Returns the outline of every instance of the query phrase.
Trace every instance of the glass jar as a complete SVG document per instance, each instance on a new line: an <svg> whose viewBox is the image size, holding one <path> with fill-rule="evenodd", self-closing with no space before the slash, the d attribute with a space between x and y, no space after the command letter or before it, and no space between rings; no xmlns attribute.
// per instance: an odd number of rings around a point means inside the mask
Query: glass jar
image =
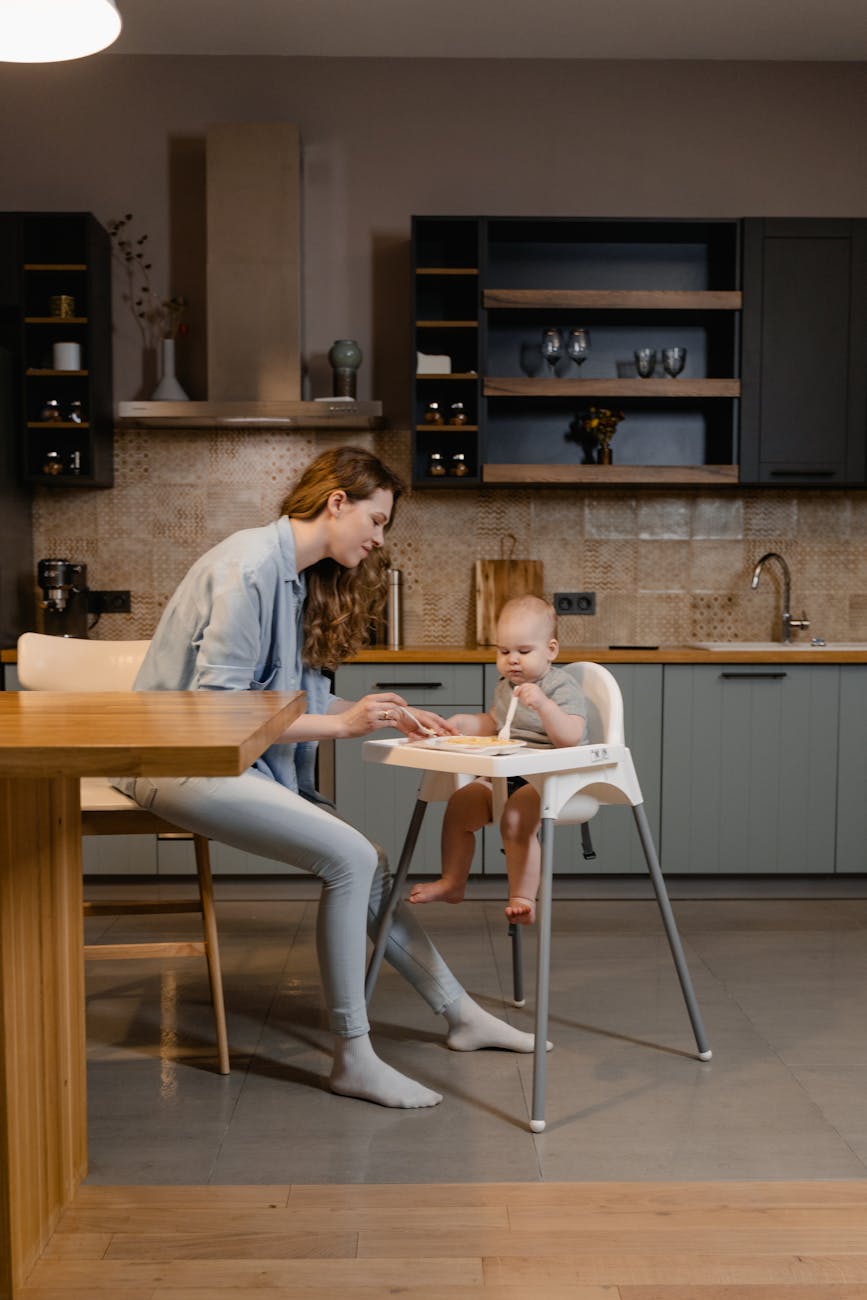
<svg viewBox="0 0 867 1300"><path fill-rule="evenodd" d="M43 405L40 412L40 420L44 422L52 422L61 421L62 417L59 402L54 399L48 399Z"/></svg>
<svg viewBox="0 0 867 1300"><path fill-rule="evenodd" d="M457 451L452 455L449 470L449 474L456 477L463 477L469 474L465 453L461 451Z"/></svg>
<svg viewBox="0 0 867 1300"><path fill-rule="evenodd" d="M462 401L451 403L450 412L449 424L454 425L464 425L469 421Z"/></svg>
<svg viewBox="0 0 867 1300"><path fill-rule="evenodd" d="M446 475L446 467L443 455L440 451L432 451L429 457L427 473L431 477L440 477Z"/></svg>
<svg viewBox="0 0 867 1300"><path fill-rule="evenodd" d="M52 476L57 476L63 473L63 467L60 455L57 451L47 451L42 468L43 475Z"/></svg>
<svg viewBox="0 0 867 1300"><path fill-rule="evenodd" d="M436 401L431 401L428 405L424 417L424 422L430 424L444 424L444 418L439 408L439 403Z"/></svg>
<svg viewBox="0 0 867 1300"><path fill-rule="evenodd" d="M65 418L68 422L78 425L84 424L84 419L81 400L74 400L69 403Z"/></svg>

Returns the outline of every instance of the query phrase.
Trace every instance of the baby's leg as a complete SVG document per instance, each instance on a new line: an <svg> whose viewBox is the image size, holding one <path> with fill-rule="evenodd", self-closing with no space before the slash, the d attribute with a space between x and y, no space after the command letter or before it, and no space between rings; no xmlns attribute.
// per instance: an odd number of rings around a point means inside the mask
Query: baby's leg
<svg viewBox="0 0 867 1300"><path fill-rule="evenodd" d="M541 851L538 836L540 821L540 796L530 784L517 789L508 799L501 820L501 832L506 859L509 882L509 902L505 910L507 918L511 923L528 924L535 920L535 903L540 877Z"/></svg>
<svg viewBox="0 0 867 1300"><path fill-rule="evenodd" d="M448 801L442 826L442 875L438 880L414 884L407 901L414 904L441 901L456 903L462 901L475 850L475 833L491 821L492 811L491 787L487 781L478 780L457 789Z"/></svg>

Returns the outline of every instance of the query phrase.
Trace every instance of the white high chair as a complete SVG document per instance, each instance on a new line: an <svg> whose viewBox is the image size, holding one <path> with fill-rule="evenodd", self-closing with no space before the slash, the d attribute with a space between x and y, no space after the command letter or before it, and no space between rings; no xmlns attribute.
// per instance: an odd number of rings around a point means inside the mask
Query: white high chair
<svg viewBox="0 0 867 1300"><path fill-rule="evenodd" d="M506 778L518 775L540 791L542 866L537 918L538 929L536 1043L547 1042L554 826L559 823L586 825L603 805L623 805L631 807L701 1060L711 1059L711 1054L658 859L631 754L625 744L622 696L615 677L602 665L584 662L567 666L582 687L588 707L586 744L558 749L523 749L507 756L490 756L408 744L403 741L367 741L363 752L366 760L423 769L418 795L368 969L365 990L368 1002L375 986L395 912L401 900L418 833L428 804L448 798L458 786L480 775L491 778L494 792L494 823L498 822L506 795ZM544 1130L545 1049L534 1053L533 1132ZM520 927L509 927L513 936L513 966L516 1000L520 997Z"/></svg>
<svg viewBox="0 0 867 1300"><path fill-rule="evenodd" d="M85 960L204 956L207 960L220 1074L228 1074L230 1069L219 947L208 842L204 836L193 835L147 811L112 786L107 778L82 778L81 785L82 834L87 835L149 834L191 839L194 845L199 898L159 900L155 899L90 902L84 904L84 916L97 915L201 913L203 940L84 945ZM18 673L22 690L83 692L130 691L150 641L93 641L25 633L18 640Z"/></svg>

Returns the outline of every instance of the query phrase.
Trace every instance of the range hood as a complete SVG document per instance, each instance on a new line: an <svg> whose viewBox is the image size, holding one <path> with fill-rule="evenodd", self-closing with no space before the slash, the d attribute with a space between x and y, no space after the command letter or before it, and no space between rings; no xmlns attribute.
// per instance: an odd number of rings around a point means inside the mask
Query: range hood
<svg viewBox="0 0 867 1300"><path fill-rule="evenodd" d="M118 404L118 423L125 426L208 428L280 427L354 429L380 428L383 424L381 403L341 397L301 401L300 316L300 140L297 126L280 122L261 124L221 124L207 128L207 353L208 399L204 401L127 401Z"/></svg>

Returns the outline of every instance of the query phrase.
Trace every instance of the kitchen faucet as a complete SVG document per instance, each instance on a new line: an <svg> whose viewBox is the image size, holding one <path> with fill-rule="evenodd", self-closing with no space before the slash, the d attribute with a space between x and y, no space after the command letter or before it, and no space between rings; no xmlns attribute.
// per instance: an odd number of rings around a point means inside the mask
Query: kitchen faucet
<svg viewBox="0 0 867 1300"><path fill-rule="evenodd" d="M761 572L765 562L772 559L778 561L783 573L784 584L782 618L782 630L781 639L783 644L791 643L791 632L793 628L803 630L808 629L810 625L804 610L800 619L793 619L790 610L790 602L791 580L789 567L782 555L776 552L768 552L759 559L755 566L751 583L752 589L757 589Z"/></svg>

